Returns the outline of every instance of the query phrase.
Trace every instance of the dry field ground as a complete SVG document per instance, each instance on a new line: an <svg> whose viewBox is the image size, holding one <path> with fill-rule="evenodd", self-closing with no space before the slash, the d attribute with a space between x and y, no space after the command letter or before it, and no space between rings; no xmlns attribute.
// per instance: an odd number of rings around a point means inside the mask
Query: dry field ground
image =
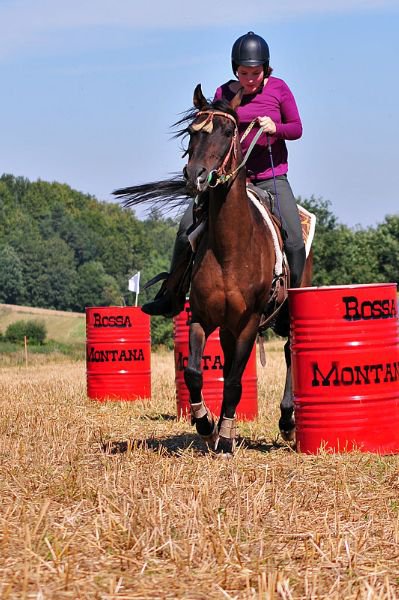
<svg viewBox="0 0 399 600"><path fill-rule="evenodd" d="M399 599L399 458L364 454L304 456L296 453L277 439L278 402L283 386L282 353L269 344L267 369L258 368L260 417L255 423L240 424L241 446L233 460L217 460L207 453L187 422L175 420L173 357L170 353L153 359L153 400L144 402L99 404L85 398L85 365L81 363L41 364L46 358L38 357L27 367L2 366L0 377L0 599L188 599L192 600L219 599Z"/></svg>

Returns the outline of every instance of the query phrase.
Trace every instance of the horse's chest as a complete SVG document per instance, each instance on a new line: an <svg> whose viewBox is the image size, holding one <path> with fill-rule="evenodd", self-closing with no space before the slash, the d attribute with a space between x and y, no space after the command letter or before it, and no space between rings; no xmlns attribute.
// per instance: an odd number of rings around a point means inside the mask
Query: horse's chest
<svg viewBox="0 0 399 600"><path fill-rule="evenodd" d="M237 278L237 270L236 266L227 262L221 265L212 252L208 252L194 272L192 282L192 295L195 299L198 314L206 315L217 325L232 326L240 319L247 308L246 293L250 287L247 268L242 264L243 275Z"/></svg>

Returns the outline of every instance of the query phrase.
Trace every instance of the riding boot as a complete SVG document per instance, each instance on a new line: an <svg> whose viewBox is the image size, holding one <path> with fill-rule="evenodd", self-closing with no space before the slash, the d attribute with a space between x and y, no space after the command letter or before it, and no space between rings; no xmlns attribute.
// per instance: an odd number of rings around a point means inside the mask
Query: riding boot
<svg viewBox="0 0 399 600"><path fill-rule="evenodd" d="M290 288L300 287L302 277L306 260L306 254L305 247L303 246L296 250L289 248L284 249L287 259L290 272ZM278 335L284 337L288 337L290 329L288 303L286 301L283 305L277 318L276 322L273 327L274 332Z"/></svg>
<svg viewBox="0 0 399 600"><path fill-rule="evenodd" d="M153 301L147 302L141 307L143 312L153 316L174 317L183 310L187 293L189 289L190 281L190 264L192 256L192 250L185 231L177 234L176 238L171 261L170 271L156 296Z"/></svg>
<svg viewBox="0 0 399 600"><path fill-rule="evenodd" d="M306 259L306 254L305 247L303 244L299 249L285 248L285 252L287 259L290 272L290 288L295 288L300 287L302 277L305 265Z"/></svg>

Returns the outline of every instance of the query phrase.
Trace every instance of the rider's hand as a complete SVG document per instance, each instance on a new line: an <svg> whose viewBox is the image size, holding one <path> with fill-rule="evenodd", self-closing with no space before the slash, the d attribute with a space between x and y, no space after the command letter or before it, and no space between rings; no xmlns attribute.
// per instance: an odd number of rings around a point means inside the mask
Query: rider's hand
<svg viewBox="0 0 399 600"><path fill-rule="evenodd" d="M258 117L258 122L264 133L272 135L276 133L276 125L273 120L269 117L268 116L264 116L262 117Z"/></svg>

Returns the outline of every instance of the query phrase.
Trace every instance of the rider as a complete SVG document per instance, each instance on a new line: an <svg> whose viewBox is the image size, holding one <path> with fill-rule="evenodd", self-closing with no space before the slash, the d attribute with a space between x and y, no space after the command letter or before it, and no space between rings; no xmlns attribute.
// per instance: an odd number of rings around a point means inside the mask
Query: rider
<svg viewBox="0 0 399 600"><path fill-rule="evenodd" d="M241 88L243 94L240 106L236 109L239 119L239 135L243 134L252 120L257 118L260 126L266 135L260 137L246 163L248 177L253 184L271 193L275 198L275 214L281 218L285 252L290 270L290 287L296 287L300 285L306 258L301 226L296 201L287 178L288 169L286 140L295 140L302 136L302 126L296 103L292 93L284 81L271 75L272 69L269 65L269 47L263 38L251 31L236 40L232 48L231 60L233 72L238 80L231 80L219 87L215 94L215 100L223 98L230 101ZM179 227L174 248L169 276L153 301L143 305L141 310L151 315L175 316L183 309L185 298L185 290L179 285L188 265L190 248L186 232L192 221L192 203L185 213ZM242 141L242 148L244 155L256 133L254 129Z"/></svg>

